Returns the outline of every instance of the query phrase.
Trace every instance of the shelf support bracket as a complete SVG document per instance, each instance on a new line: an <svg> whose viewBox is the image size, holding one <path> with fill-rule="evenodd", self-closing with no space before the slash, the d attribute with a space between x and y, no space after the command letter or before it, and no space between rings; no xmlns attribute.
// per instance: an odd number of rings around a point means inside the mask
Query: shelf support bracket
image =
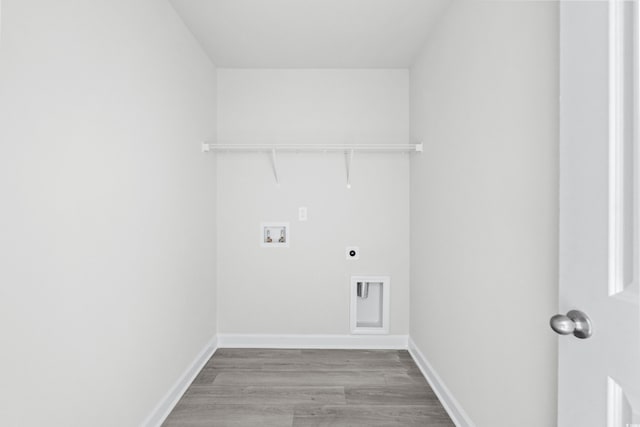
<svg viewBox="0 0 640 427"><path fill-rule="evenodd" d="M276 150L275 148L271 150L271 157L273 170L277 186L278 184L279 186L279 181L277 163L277 159Z"/></svg>
<svg viewBox="0 0 640 427"><path fill-rule="evenodd" d="M351 175L354 156L354 149L352 149L347 153L349 154L345 153L347 156L347 188L350 189L351 187Z"/></svg>

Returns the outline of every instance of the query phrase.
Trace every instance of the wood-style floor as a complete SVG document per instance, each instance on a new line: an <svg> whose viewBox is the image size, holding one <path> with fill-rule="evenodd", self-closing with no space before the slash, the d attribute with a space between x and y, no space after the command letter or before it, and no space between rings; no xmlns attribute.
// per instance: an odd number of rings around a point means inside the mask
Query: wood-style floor
<svg viewBox="0 0 640 427"><path fill-rule="evenodd" d="M383 350L313 350L219 349L202 370L164 423L165 427L214 426L260 427L311 426L402 426L449 427L453 424L407 351Z"/></svg>

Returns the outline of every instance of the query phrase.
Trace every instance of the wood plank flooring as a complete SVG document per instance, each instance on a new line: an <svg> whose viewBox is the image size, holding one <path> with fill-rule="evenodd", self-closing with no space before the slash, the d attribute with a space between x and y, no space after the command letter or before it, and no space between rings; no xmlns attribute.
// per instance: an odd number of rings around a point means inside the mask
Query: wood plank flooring
<svg viewBox="0 0 640 427"><path fill-rule="evenodd" d="M213 426L246 427L256 426L267 427L346 426L354 427L395 426L450 427L454 425L423 377L407 351L385 350L321 350L219 349L204 367L163 425L167 427Z"/></svg>

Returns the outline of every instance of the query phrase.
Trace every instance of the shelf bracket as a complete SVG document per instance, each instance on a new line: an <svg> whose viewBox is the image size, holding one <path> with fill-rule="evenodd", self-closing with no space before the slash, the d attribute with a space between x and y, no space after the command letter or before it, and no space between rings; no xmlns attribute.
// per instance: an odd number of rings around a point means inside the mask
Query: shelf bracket
<svg viewBox="0 0 640 427"><path fill-rule="evenodd" d="M349 154L345 153L347 156L347 188L350 189L351 187L351 174L354 156L354 149L352 149L347 153Z"/></svg>
<svg viewBox="0 0 640 427"><path fill-rule="evenodd" d="M271 151L271 157L273 170L277 186L278 184L279 186L279 181L277 163L276 149L274 147Z"/></svg>

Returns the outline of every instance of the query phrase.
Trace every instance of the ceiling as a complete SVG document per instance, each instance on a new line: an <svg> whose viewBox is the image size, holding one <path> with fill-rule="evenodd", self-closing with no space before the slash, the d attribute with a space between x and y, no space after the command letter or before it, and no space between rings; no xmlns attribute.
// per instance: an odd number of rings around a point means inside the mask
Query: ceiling
<svg viewBox="0 0 640 427"><path fill-rule="evenodd" d="M405 68L410 66L432 27L451 0L170 0L176 10L217 66L231 68Z"/></svg>

